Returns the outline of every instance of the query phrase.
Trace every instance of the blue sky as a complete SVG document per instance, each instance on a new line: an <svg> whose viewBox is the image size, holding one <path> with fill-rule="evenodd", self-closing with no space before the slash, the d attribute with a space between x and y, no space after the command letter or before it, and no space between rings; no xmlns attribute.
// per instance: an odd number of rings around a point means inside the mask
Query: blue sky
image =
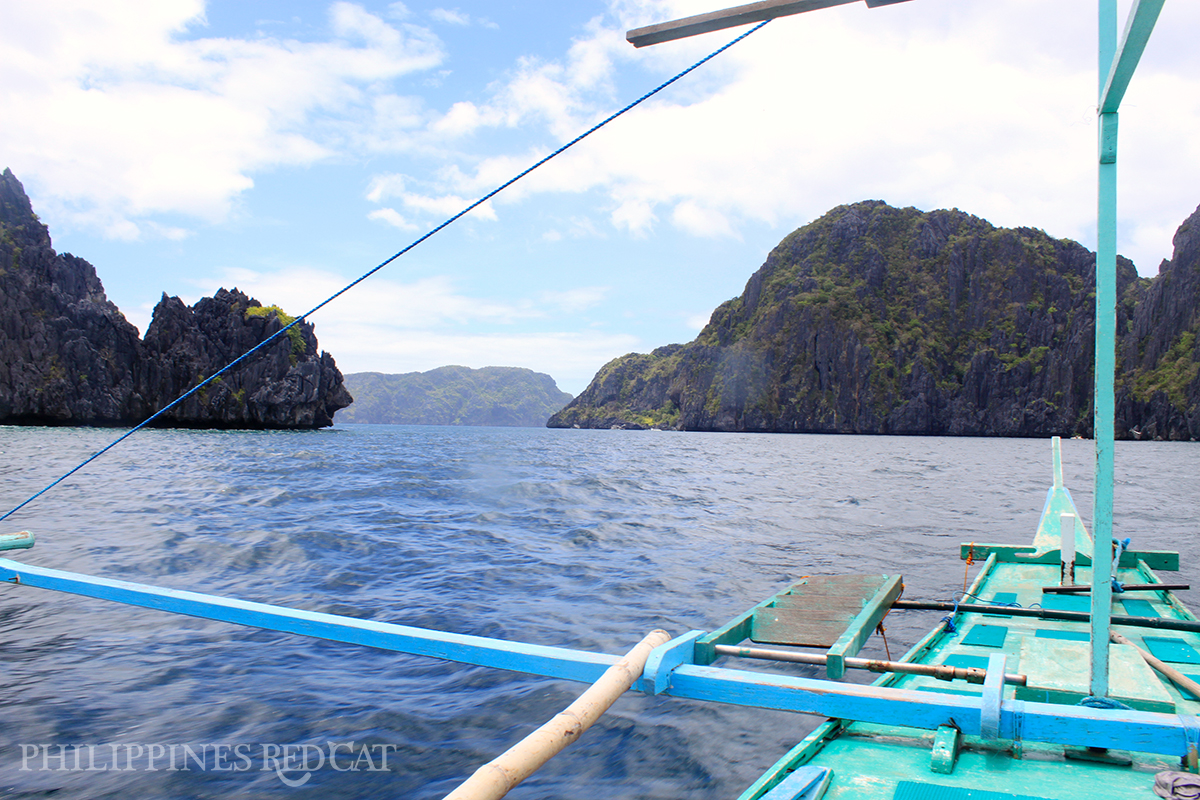
<svg viewBox="0 0 1200 800"><path fill-rule="evenodd" d="M48 1L0 8L0 161L22 180L57 247L93 262L112 300L143 332L163 291L192 302L224 285L300 314L520 169L735 35L726 31L637 51L623 41L626 28L723 7L709 0L588 0L573 2L200 2L196 0ZM548 373L574 394L612 357L692 339L717 304L734 296L780 238L836 205L870 198L925 209L954 206L1004 226L1027 225L1094 246L1095 4L1092 0L917 0L869 11L862 3L780 19L313 316L318 338L344 371L409 372L449 364L522 366ZM1149 276L1169 254L1171 234L1200 200L1200 2L1169 2L1121 113L1121 249Z"/></svg>

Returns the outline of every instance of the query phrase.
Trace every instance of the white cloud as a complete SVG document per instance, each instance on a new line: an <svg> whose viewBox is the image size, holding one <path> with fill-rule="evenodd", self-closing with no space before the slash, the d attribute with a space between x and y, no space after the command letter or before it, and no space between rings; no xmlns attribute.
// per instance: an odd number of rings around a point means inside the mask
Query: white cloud
<svg viewBox="0 0 1200 800"><path fill-rule="evenodd" d="M560 312L573 313L582 311L597 305L605 299L610 291L610 287L592 286L563 291L548 291L540 293L539 298L544 304L557 308Z"/></svg>
<svg viewBox="0 0 1200 800"><path fill-rule="evenodd" d="M736 234L725 215L710 208L703 207L693 200L686 200L677 204L672 213L672 222L677 226L693 235L707 238L726 237L736 237Z"/></svg>
<svg viewBox="0 0 1200 800"><path fill-rule="evenodd" d="M109 230L109 235L133 239L143 234L139 221L155 213L180 213L213 221L227 218L237 197L253 185L253 172L272 166L309 164L332 155L341 145L338 126L312 127L314 115L354 118L367 130L373 117L382 117L389 127L414 125L418 104L387 96L380 82L436 66L443 59L439 42L428 32L414 27L396 28L352 3L334 3L330 10L331 39L315 42L270 39L181 38L203 22L203 4L194 0L107 3L57 0L36 5L18 4L6 9L0 33L0 101L7 117L21 122L0 127L0 145L8 164L34 188L39 204L59 218Z"/></svg>
<svg viewBox="0 0 1200 800"><path fill-rule="evenodd" d="M403 204L408 208L444 217L449 217L461 211L474 201L455 195L430 196L406 192L399 196ZM470 212L469 217L493 221L497 220L497 215L490 201L479 205Z"/></svg>
<svg viewBox="0 0 1200 800"><path fill-rule="evenodd" d="M778 20L575 150L538 171L497 200L511 204L542 193L597 191L609 196L611 225L635 235L649 234L660 215L691 235L736 237L742 222L798 225L841 203L871 198L924 208L958 207L1005 226L1031 225L1087 242L1094 238L1094 26L1077 24L1095 13L1091 2L1018 0L1000 5L925 0L920 4L874 9L852 6ZM620 23L607 28L595 20L558 62L525 59L486 102L456 104L431 127L458 138L492 127L519 128L565 142L617 104L612 87L617 72L667 75L741 31L727 31L635 51L622 40L624 28L709 9L703 2L613 2ZM1200 177L1200 73L1190 67L1200 60L1167 48L1157 63L1149 52L1123 110L1122 249L1149 272L1169 250L1169 241L1154 242L1164 228L1178 224L1195 205L1194 178ZM489 189L547 152L543 146L480 157L440 174L447 195ZM1200 29L1200 8L1188 4L1158 25L1172 31ZM1146 108L1144 131L1134 120Z"/></svg>
<svg viewBox="0 0 1200 800"><path fill-rule="evenodd" d="M367 215L369 219L386 223L401 230L412 231L418 230L419 226L408 221L392 208L385 207L371 212Z"/></svg>
<svg viewBox="0 0 1200 800"><path fill-rule="evenodd" d="M469 15L456 9L434 8L428 12L430 17L438 22L452 25L465 26L470 24L471 20Z"/></svg>

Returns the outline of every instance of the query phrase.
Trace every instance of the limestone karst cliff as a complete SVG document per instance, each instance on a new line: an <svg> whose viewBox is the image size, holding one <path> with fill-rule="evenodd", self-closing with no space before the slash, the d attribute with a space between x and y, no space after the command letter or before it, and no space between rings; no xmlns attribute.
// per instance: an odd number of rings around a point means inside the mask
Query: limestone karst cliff
<svg viewBox="0 0 1200 800"><path fill-rule="evenodd" d="M617 358L602 368L585 391L547 423L553 427L659 427L692 430L1003 436L1091 435L1095 255L1081 245L1031 228L1004 229L957 210L922 211L869 201L836 208L785 238L749 280L742 295L720 305L695 341ZM1175 234L1175 253L1154 279L1139 278L1130 262L1119 258L1117 436L1128 438L1194 439L1200 437L1200 353L1195 336L1200 320L1200 208Z"/></svg>
<svg viewBox="0 0 1200 800"><path fill-rule="evenodd" d="M135 425L286 324L282 310L263 306L240 292L224 290L189 307L177 298L162 297L144 340L107 297L93 266L79 257L54 252L47 228L38 220L20 182L7 169L0 177L0 424ZM163 426L238 428L310 428L331 425L333 414L353 401L331 356L319 350L311 325L303 323L156 421Z"/></svg>

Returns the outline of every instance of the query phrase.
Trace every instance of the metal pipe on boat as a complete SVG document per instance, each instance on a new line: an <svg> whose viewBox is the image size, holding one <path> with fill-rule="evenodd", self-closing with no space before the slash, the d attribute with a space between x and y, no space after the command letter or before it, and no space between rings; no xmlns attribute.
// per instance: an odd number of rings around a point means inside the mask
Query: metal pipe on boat
<svg viewBox="0 0 1200 800"><path fill-rule="evenodd" d="M846 668L861 669L877 673L891 672L929 676L948 681L958 679L982 685L986 678L986 670L971 668L960 668L943 665L933 665L847 657L844 662ZM826 655L762 648L748 648L729 645L716 645L715 652L719 655L822 666L826 665ZM1005 682L1011 684L1026 685L1027 679L1026 675L1005 674Z"/></svg>
<svg viewBox="0 0 1200 800"><path fill-rule="evenodd" d="M939 602L909 601L898 600L893 603L893 608L904 610L932 610L1020 617L1034 617L1049 620L1088 623L1090 619L1090 613L1061 611L1038 608L1026 608L997 605L969 604L958 604ZM1194 632L1200 632L1200 622L1191 620L1183 620L1160 617L1146 617L1111 615L1111 621L1113 625Z"/></svg>
<svg viewBox="0 0 1200 800"><path fill-rule="evenodd" d="M577 699L552 719L492 761L479 768L474 774L443 799L445 800L498 800L569 744L577 740L641 675L651 651L670 640L670 635L660 629L651 632L619 661L611 667Z"/></svg>
<svg viewBox="0 0 1200 800"><path fill-rule="evenodd" d="M1157 583L1153 584L1122 584L1123 593L1134 591L1170 591L1190 590L1190 584L1174 584ZM1084 584L1073 584L1058 586L1047 586L1042 588L1042 593L1058 594L1081 593L1090 593L1092 586Z"/></svg>

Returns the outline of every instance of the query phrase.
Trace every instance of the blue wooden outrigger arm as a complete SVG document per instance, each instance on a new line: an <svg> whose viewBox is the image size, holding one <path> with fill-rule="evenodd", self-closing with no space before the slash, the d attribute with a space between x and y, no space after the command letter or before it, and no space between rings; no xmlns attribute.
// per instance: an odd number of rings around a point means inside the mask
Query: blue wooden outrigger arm
<svg viewBox="0 0 1200 800"><path fill-rule="evenodd" d="M1004 654L991 656L981 699L787 676L695 664L696 642L705 632L691 631L655 649L634 688L646 693L933 730L951 722L966 734L1092 747L1103 747L1182 756L1194 726L1179 716L1150 712L1097 709L1003 699ZM621 657L447 632L335 615L109 579L24 564L0 558L0 581L42 588L224 622L561 679L592 683Z"/></svg>

